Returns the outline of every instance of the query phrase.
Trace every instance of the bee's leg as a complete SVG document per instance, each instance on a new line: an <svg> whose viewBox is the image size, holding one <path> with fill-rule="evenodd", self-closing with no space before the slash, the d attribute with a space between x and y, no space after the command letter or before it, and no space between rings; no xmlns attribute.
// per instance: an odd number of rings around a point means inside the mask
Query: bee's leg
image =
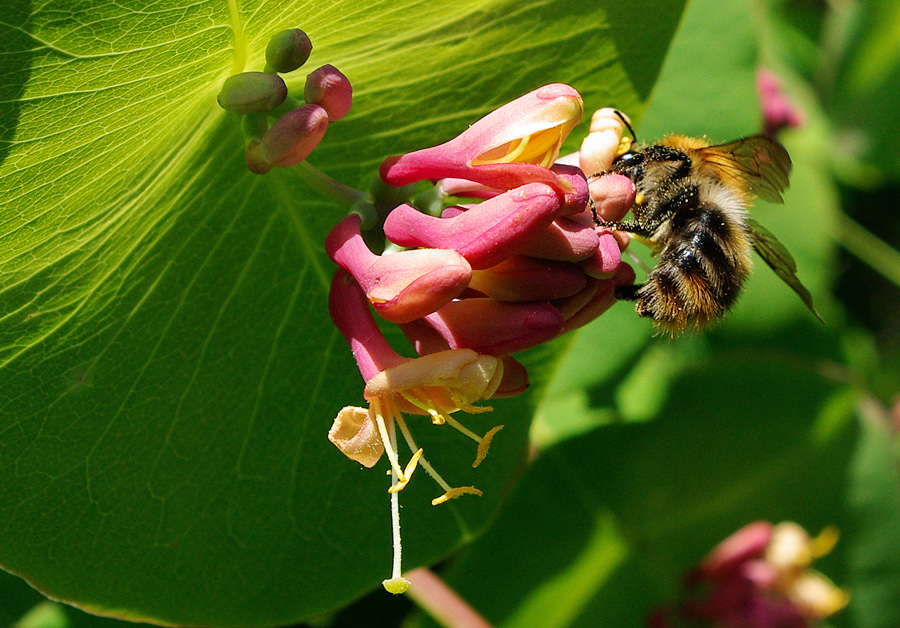
<svg viewBox="0 0 900 628"><path fill-rule="evenodd" d="M649 237L655 229L641 222L634 220L628 221L616 221L601 223L601 226L615 230L628 232L643 236Z"/></svg>
<svg viewBox="0 0 900 628"><path fill-rule="evenodd" d="M638 300L637 292L647 284L633 284L631 285L618 286L615 290L615 295L616 299L621 300L634 301Z"/></svg>

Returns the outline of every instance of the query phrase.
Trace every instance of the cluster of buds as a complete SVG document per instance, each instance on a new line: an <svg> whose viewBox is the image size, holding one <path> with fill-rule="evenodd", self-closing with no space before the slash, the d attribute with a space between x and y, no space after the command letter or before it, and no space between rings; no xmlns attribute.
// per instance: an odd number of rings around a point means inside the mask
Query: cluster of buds
<svg viewBox="0 0 900 628"><path fill-rule="evenodd" d="M220 107L242 116L242 129L245 139L245 159L248 169L257 174L263 174L275 167L290 167L305 160L322 139L329 123L341 120L349 110L352 102L352 88L347 77L331 65L323 65L307 76L301 99L290 95L287 86L279 73L288 73L298 69L308 60L312 50L312 45L306 33L298 28L279 32L269 41L266 51L266 66L262 72L244 72L231 76L226 80L218 97Z"/></svg>
<svg viewBox="0 0 900 628"><path fill-rule="evenodd" d="M494 397L517 395L529 386L525 368L510 355L546 342L597 317L615 302L615 287L633 282L634 271L620 260L626 239L595 224L592 213L606 220L619 220L634 203L634 185L625 176L607 175L589 184L581 168L557 162L562 143L583 114L581 95L568 85L552 84L540 88L490 113L448 143L384 160L380 170L382 181L397 188L428 180L438 182L431 197L441 199L428 213L407 202L389 207L383 223L351 213L332 230L326 241L326 252L338 266L330 291L330 314L349 343L363 378L368 408L345 407L337 416L328 437L344 454L370 468L386 453L390 465L392 518L394 534L394 571L384 588L398 594L409 585L401 575L398 493L407 485L415 469L422 466L444 491L431 502L436 505L463 494L482 494L472 486L453 486L437 473L416 444L403 414L429 416L433 425L449 425L478 443L473 467L484 459L490 440L502 425L479 435L451 416L456 412L481 413L491 409L474 403ZM620 146L621 122L617 128L610 110L603 110L592 123L592 135L619 130L589 142L580 159L591 164L610 164ZM393 351L379 330L370 308L386 321L400 326L419 357L405 358ZM389 246L379 255L366 246L365 228L381 227ZM404 464L399 457L397 430L412 453ZM447 196L470 198L480 202L443 206Z"/></svg>
<svg viewBox="0 0 900 628"><path fill-rule="evenodd" d="M845 607L850 597L811 566L814 560L830 552L837 541L837 530L828 527L814 539L800 526L792 522L773 524L762 521L745 526L718 545L688 577L687 584L694 590L703 587L706 593L701 597L682 604L679 614L692 625L712 626L716 628L811 628L820 625L821 621ZM650 623L655 628L667 628L673 625L669 616L661 612L654 615Z"/></svg>

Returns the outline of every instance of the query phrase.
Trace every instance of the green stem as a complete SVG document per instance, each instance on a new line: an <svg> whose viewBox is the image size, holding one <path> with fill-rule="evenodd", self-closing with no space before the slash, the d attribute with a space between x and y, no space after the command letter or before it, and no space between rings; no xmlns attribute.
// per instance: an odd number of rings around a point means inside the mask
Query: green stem
<svg viewBox="0 0 900 628"><path fill-rule="evenodd" d="M366 193L346 185L327 175L307 162L303 161L291 171L297 173L308 186L327 197L349 207L367 198Z"/></svg>
<svg viewBox="0 0 900 628"><path fill-rule="evenodd" d="M839 212L836 232L833 234L838 243L850 253L855 256L891 282L900 288L900 252L889 245L865 229L842 212Z"/></svg>
<svg viewBox="0 0 900 628"><path fill-rule="evenodd" d="M233 51L233 62L231 72L232 75L242 72L246 64L247 58L247 42L240 16L236 0L228 0L229 18L233 35L232 43Z"/></svg>

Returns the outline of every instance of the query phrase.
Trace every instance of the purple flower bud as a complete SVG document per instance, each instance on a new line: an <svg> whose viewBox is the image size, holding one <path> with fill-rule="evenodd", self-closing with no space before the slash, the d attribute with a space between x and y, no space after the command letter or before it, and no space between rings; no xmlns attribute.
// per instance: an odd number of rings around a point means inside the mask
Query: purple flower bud
<svg viewBox="0 0 900 628"><path fill-rule="evenodd" d="M364 243L360 230L360 217L354 214L345 217L326 237L326 252L334 262L349 272L361 286L373 307L385 319L395 323L406 323L433 312L459 295L466 287L471 277L471 267L462 256L452 250L432 249L408 250L381 256L372 253Z"/></svg>
<svg viewBox="0 0 900 628"><path fill-rule="evenodd" d="M460 178L483 184L495 189L508 190L530 182L544 183L563 193L568 192L568 184L560 180L550 169L559 153L563 141L581 117L583 110L582 100L577 91L566 84L550 84L533 91L499 108L478 121L457 137L441 145L385 160L380 168L384 182L397 186L425 179Z"/></svg>
<svg viewBox="0 0 900 628"><path fill-rule="evenodd" d="M287 88L283 80L276 74L260 72L245 72L231 76L225 81L217 99L218 104L223 108L241 115L267 112L273 110L284 102L288 93Z"/></svg>
<svg viewBox="0 0 900 628"><path fill-rule="evenodd" d="M268 66L277 72L286 73L296 70L306 62L312 51L312 44L307 34L302 29L290 29L278 33L271 38L267 46L265 55Z"/></svg>
<svg viewBox="0 0 900 628"><path fill-rule="evenodd" d="M306 81L304 89L304 99L309 103L315 103L327 110L329 121L334 122L344 117L351 108L352 100L352 87L348 78L332 65L324 65L308 75Z"/></svg>
<svg viewBox="0 0 900 628"><path fill-rule="evenodd" d="M517 253L527 242L549 226L560 210L560 197L551 187L534 182L488 200L452 218L441 218L425 215L409 205L400 205L389 214L384 225L384 232L391 241L401 246L438 248L455 250L468 260L473 269L488 268Z"/></svg>
<svg viewBox="0 0 900 628"><path fill-rule="evenodd" d="M548 301L572 296L584 288L586 281L585 275L579 267L570 263L537 259L519 255L514 256L487 269L474 271L468 287L496 300L509 302Z"/></svg>
<svg viewBox="0 0 900 628"><path fill-rule="evenodd" d="M486 298L474 298L454 301L423 318L447 343L452 348L470 348L481 354L500 356L519 351L538 345L558 335L563 327L563 317L555 307L545 303L505 303Z"/></svg>
<svg viewBox="0 0 900 628"><path fill-rule="evenodd" d="M308 157L324 136L328 123L328 117L326 112L320 105L309 104L286 113L273 124L263 137L260 143L259 151L264 160L273 166L284 167L295 165Z"/></svg>

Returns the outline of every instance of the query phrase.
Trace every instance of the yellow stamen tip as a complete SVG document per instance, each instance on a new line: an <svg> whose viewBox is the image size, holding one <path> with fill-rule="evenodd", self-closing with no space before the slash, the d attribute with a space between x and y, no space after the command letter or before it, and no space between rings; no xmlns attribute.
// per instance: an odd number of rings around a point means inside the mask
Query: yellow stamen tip
<svg viewBox="0 0 900 628"><path fill-rule="evenodd" d="M484 493L478 489L471 486L463 486L461 487L452 488L440 496L432 500L432 505L435 506L443 503L451 499L454 499L464 494L470 494L480 496Z"/></svg>
<svg viewBox="0 0 900 628"><path fill-rule="evenodd" d="M419 448L413 455L407 464L401 476L399 476L399 482L388 489L388 493L396 493L403 489L409 482L413 473L417 466L419 460L423 453L423 449Z"/></svg>
<svg viewBox="0 0 900 628"><path fill-rule="evenodd" d="M505 426L501 425L498 425L486 433L479 443L475 460L472 465L474 469L479 466L486 456L493 437L498 432Z"/></svg>
<svg viewBox="0 0 900 628"><path fill-rule="evenodd" d="M828 554L832 551L839 539L839 530L834 526L828 526L815 538L810 541L810 551L814 558L819 558Z"/></svg>
<svg viewBox="0 0 900 628"><path fill-rule="evenodd" d="M383 580L382 585L386 591L395 595L404 594L409 588L411 582L402 577L391 578Z"/></svg>

